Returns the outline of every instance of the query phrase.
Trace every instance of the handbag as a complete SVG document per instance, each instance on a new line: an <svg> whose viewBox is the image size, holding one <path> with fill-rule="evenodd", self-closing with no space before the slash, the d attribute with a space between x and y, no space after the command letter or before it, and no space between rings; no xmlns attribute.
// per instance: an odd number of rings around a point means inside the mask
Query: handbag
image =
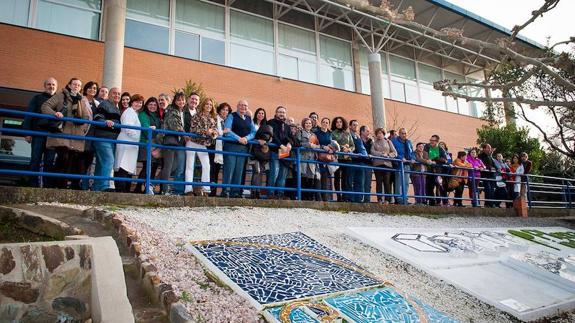
<svg viewBox="0 0 575 323"><path fill-rule="evenodd" d="M335 161L335 157L334 154L326 153L318 153L317 156L317 160L323 162L333 162Z"/></svg>
<svg viewBox="0 0 575 323"><path fill-rule="evenodd" d="M452 191L456 189L460 186L460 179L455 177L451 177L448 182L447 189L448 192Z"/></svg>
<svg viewBox="0 0 575 323"><path fill-rule="evenodd" d="M263 144L265 145L253 145L252 148L252 152L254 159L258 160L259 161L269 161L271 158L271 154L268 144Z"/></svg>

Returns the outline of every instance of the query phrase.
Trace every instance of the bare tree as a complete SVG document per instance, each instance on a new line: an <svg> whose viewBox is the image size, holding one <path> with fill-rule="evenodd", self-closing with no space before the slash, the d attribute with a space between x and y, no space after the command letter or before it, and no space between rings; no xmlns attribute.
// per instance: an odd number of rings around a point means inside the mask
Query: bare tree
<svg viewBox="0 0 575 323"><path fill-rule="evenodd" d="M463 30L452 28L434 29L414 21L414 13L412 7L399 12L386 0L340 0L340 2L382 17L395 23L400 24L436 37L450 41L455 45L498 53L500 57L499 62L490 66L486 66L487 76L483 82L463 82L455 80L442 80L434 83L434 88L443 92L444 96L485 103L491 113L499 111L503 111L509 123L515 110L524 119L539 131L550 148L570 158L575 159L575 58L573 53L556 51L559 45L574 45L575 37L552 44L540 50L528 52L517 44L517 35L536 20L557 6L560 0L545 0L541 7L531 13L531 17L521 25L517 25L513 28L509 37L497 39L491 42L470 38L463 35ZM528 116L527 109L537 109L544 110L554 124L553 129L543 129L540 120L533 120ZM478 92L485 95L469 95ZM498 92L498 96L489 95Z"/></svg>

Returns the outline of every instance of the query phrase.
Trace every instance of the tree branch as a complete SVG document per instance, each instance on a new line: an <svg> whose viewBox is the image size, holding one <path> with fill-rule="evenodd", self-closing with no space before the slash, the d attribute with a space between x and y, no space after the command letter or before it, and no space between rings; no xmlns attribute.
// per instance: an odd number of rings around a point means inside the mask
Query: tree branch
<svg viewBox="0 0 575 323"><path fill-rule="evenodd" d="M547 134L541 127L541 126L528 118L527 117L523 107L519 106L523 119L529 123L537 129L543 136L544 141L554 150L555 150L571 158L575 158L575 154L573 150L572 150L567 147L566 146L567 150L562 148L557 145L549 138Z"/></svg>
<svg viewBox="0 0 575 323"><path fill-rule="evenodd" d="M541 16L545 13L555 8L559 2L561 0L545 0L545 2L539 9L532 12L532 17L523 24L524 25L518 26L514 26L512 30L513 30L513 32L510 38L512 40L516 38L519 32L525 28L530 24L534 22L537 18Z"/></svg>

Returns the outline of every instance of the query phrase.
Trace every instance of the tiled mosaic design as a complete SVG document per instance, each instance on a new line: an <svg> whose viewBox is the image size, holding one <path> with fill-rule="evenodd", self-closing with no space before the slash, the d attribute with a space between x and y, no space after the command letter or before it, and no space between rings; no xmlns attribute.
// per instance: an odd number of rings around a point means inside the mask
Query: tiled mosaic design
<svg viewBox="0 0 575 323"><path fill-rule="evenodd" d="M448 317L444 314L416 299L410 298L409 300L404 297L391 288L387 287L333 297L329 297L323 300L323 301L337 311L346 322L365 323L375 322L380 323L386 322L393 323L414 323L418 322L439 323L453 323L459 322ZM297 308L290 313L290 322L294 323L305 322L320 322L319 320L310 316L301 308ZM281 322L280 314L284 306L280 306L267 310L276 321Z"/></svg>
<svg viewBox="0 0 575 323"><path fill-rule="evenodd" d="M323 295L360 288L374 286L381 284L377 279L349 260L339 255L300 232L284 234L257 236L214 241L192 242L191 245L220 270L235 284L261 305L290 301L306 297Z"/></svg>

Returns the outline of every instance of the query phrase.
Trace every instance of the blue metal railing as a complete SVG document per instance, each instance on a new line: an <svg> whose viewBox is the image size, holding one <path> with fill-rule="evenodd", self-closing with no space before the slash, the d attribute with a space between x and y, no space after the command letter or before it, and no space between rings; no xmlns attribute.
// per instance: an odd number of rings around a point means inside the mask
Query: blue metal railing
<svg viewBox="0 0 575 323"><path fill-rule="evenodd" d="M482 202L509 203L514 202L509 199L480 198L481 187L476 186L479 180L484 184L502 182L494 178L477 178L475 173L477 169L462 168L451 165L434 165L434 169L442 169L442 172L416 171L406 169L405 164L422 165L412 161L405 161L393 158L360 155L351 153L335 152L338 157L343 156L373 160L384 160L394 162L398 167L392 168L362 164L334 162L325 162L314 159L301 160L302 152L327 153L323 150L300 147L294 147L292 156L281 160L295 164L296 187L283 187L221 183L152 179L152 149L194 151L246 157L252 157L250 153L245 153L195 148L180 146L168 146L153 142L154 134L174 135L184 137L202 137L197 134L173 131L164 129L154 129L128 125L114 124L114 128L139 130L145 132L146 142L137 142L85 136L80 136L62 133L54 133L1 127L0 132L23 136L40 136L98 142L108 142L117 144L134 145L146 148L145 179L128 177L98 176L83 174L67 174L51 172L7 169L0 169L0 174L66 178L88 180L110 180L143 183L148 194L152 192L151 187L158 184L205 186L214 188L259 189L268 189L287 192L294 192L297 200L302 200L302 193L342 194L346 196L362 196L370 202L372 195L382 199L387 198L399 199L404 205L411 199L423 199L445 201L451 200L471 202L476 207ZM436 196L409 194L409 189L402 180L399 192L372 193L361 190L343 190L339 191L302 187L302 177L300 164L311 163L318 165L336 166L345 169L352 168L371 172L375 170L390 172L390 176L397 174L400 180L410 175L424 176L431 180L438 176L445 180L454 177L468 181L466 186L472 194L467 197L454 198L447 193ZM507 185L513 186L521 182L530 208L542 207L571 208L573 203L573 179L525 174L527 175L511 175L517 177L514 181L502 181ZM16 115L16 116L48 119L66 122L85 123L94 126L106 127L105 122L68 118L59 118L49 115L0 108L0 114ZM468 176L453 175L452 170L460 169L468 171ZM236 142L226 137L220 137L216 139L226 142ZM258 145L258 141L252 141L248 144ZM481 170L494 175L500 173ZM373 173L370 177L373 183Z"/></svg>

